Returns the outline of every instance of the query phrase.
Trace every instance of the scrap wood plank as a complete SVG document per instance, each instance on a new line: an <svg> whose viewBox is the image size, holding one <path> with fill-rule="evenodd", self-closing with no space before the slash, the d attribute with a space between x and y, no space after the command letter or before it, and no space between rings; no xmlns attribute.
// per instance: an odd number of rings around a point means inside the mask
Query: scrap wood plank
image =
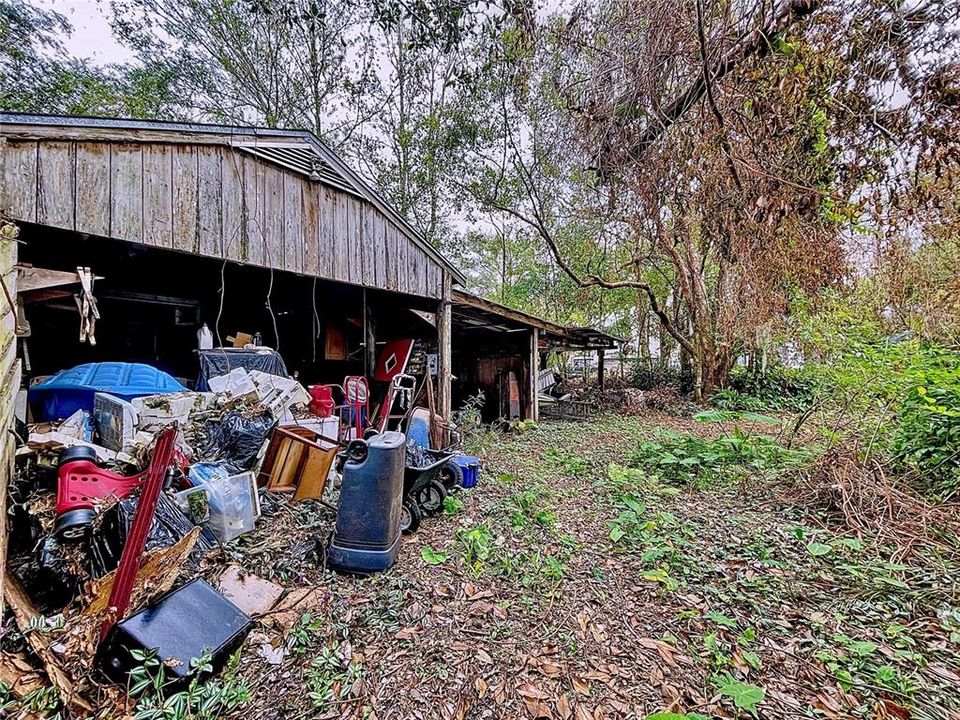
<svg viewBox="0 0 960 720"><path fill-rule="evenodd" d="M252 574L245 573L238 564L230 564L220 579L218 585L220 592L229 600L245 613L252 616L261 615L269 611L274 606L285 591L283 587Z"/></svg>
<svg viewBox="0 0 960 720"><path fill-rule="evenodd" d="M18 295L45 289L80 283L81 279L78 273L36 267L26 264L19 264L15 266L19 274L17 286ZM103 276L94 276L94 280L103 280Z"/></svg>
<svg viewBox="0 0 960 720"><path fill-rule="evenodd" d="M10 689L13 695L18 698L22 698L27 695L46 686L42 672L29 663L23 653L4 652L0 652L0 682Z"/></svg>
<svg viewBox="0 0 960 720"><path fill-rule="evenodd" d="M34 653L39 657L52 684L57 691L64 705L72 710L87 713L95 708L75 690L73 679L60 663L40 633L30 631L31 623L41 616L27 595L19 581L12 573L6 572L4 578L4 599L11 610L18 626Z"/></svg>
<svg viewBox="0 0 960 720"><path fill-rule="evenodd" d="M179 575L183 565L194 548L200 533L200 527L195 527L172 546L151 552L147 556L137 573L133 592L128 606L131 612L137 611L171 588ZM96 581L92 591L93 598L83 611L83 616L98 619L109 609L109 595L117 573L116 569Z"/></svg>

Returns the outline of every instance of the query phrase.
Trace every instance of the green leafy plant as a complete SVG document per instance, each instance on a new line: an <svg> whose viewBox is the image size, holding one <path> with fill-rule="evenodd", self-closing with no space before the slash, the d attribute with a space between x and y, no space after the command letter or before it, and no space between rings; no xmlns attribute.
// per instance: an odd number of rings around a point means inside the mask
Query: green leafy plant
<svg viewBox="0 0 960 720"><path fill-rule="evenodd" d="M304 673L308 696L314 708L323 709L334 703L354 696L355 688L362 675L362 665L351 660L342 658L339 652L339 643L335 642L323 648Z"/></svg>
<svg viewBox="0 0 960 720"><path fill-rule="evenodd" d="M209 656L192 659L190 665L191 679L186 689L175 693L167 693L168 688L172 681L166 679L165 667L156 655L156 650L146 651L135 650L130 653L139 664L131 671L128 688L129 695L139 696L134 713L134 720L216 720L251 701L251 693L246 681L238 679L231 674L219 679L206 679L213 669ZM228 663L235 667L236 662Z"/></svg>
<svg viewBox="0 0 960 720"><path fill-rule="evenodd" d="M679 588L678 574L687 574L691 568L686 552L693 531L689 524L682 521L672 514L664 511L649 512L647 504L624 479L629 476L618 466L613 465L607 470L610 478L607 496L619 514L608 520L610 541L616 546L632 552L637 552L646 569L643 576L647 580L661 584L671 591Z"/></svg>
<svg viewBox="0 0 960 720"><path fill-rule="evenodd" d="M813 541L807 544L806 548L809 554L814 557L821 557L830 554L833 550L832 546L828 544Z"/></svg>
<svg viewBox="0 0 960 720"><path fill-rule="evenodd" d="M913 473L924 490L942 500L950 499L960 492L960 363L955 353L945 356L938 352L925 352L926 362L922 370L915 375L915 383L907 391L899 407L897 427L892 435L890 449L894 462L901 468Z"/></svg>
<svg viewBox="0 0 960 720"><path fill-rule="evenodd" d="M544 455L546 459L558 466L566 475L575 476L583 474L590 469L590 460L581 453L575 453L563 447L552 447L547 449Z"/></svg>
<svg viewBox="0 0 960 720"><path fill-rule="evenodd" d="M444 514L450 516L458 514L463 511L463 501L458 497L454 495L447 495L444 500L443 507Z"/></svg>
<svg viewBox="0 0 960 720"><path fill-rule="evenodd" d="M316 643L316 635L323 624L322 618L316 617L308 611L301 615L296 624L288 631L288 642L292 651L299 654L305 653L311 647Z"/></svg>
<svg viewBox="0 0 960 720"><path fill-rule="evenodd" d="M421 548L421 556L426 563L430 565L439 565L446 561L448 557L448 553L434 550L431 546L425 546Z"/></svg>
<svg viewBox="0 0 960 720"><path fill-rule="evenodd" d="M676 433L661 432L653 438L641 442L630 457L631 464L655 473L665 482L676 484L694 484L705 485L742 478L747 475L778 472L801 463L807 456L806 452L787 449L765 436L745 433L736 427L732 433L713 439L707 439Z"/></svg>
<svg viewBox="0 0 960 720"><path fill-rule="evenodd" d="M727 674L718 679L717 686L718 692L722 695L730 698L736 707L756 716L756 705L763 701L766 692L760 687L740 681L728 674Z"/></svg>
<svg viewBox="0 0 960 720"><path fill-rule="evenodd" d="M477 573L481 570L485 561L491 557L494 535L486 524L481 524L473 527L460 530L457 534L458 543L465 562Z"/></svg>
<svg viewBox="0 0 960 720"><path fill-rule="evenodd" d="M776 366L761 372L751 372L747 368L737 367L730 374L727 387L714 392L710 399L711 404L718 409L736 411L753 411L776 410L803 411L814 403L816 399L825 389L817 375L808 371Z"/></svg>

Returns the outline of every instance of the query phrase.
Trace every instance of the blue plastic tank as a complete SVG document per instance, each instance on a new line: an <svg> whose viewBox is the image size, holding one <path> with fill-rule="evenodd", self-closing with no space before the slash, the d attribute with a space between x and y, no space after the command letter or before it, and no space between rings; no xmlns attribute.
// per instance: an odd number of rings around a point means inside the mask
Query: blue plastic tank
<svg viewBox="0 0 960 720"><path fill-rule="evenodd" d="M400 525L406 445L405 435L398 432L386 432L372 437L369 441L357 440L351 442L343 470L341 491L335 531L327 555L328 566L341 571L362 574L386 570L394 564L399 550L401 533Z"/></svg>

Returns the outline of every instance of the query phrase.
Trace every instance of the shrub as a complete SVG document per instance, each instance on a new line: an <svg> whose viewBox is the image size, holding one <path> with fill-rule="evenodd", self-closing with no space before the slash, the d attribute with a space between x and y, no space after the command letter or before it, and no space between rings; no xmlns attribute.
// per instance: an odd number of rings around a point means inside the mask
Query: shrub
<svg viewBox="0 0 960 720"><path fill-rule="evenodd" d="M777 410L802 411L809 407L822 389L812 372L781 367L774 367L761 374L749 372L746 368L738 367L731 372L727 387L716 391L710 399L712 404L719 409L748 411Z"/></svg>
<svg viewBox="0 0 960 720"><path fill-rule="evenodd" d="M694 383L692 372L660 363L651 365L642 360L638 360L633 366L631 376L631 385L636 388L645 391L657 389L666 386L677 387L682 394L688 394L693 391Z"/></svg>
<svg viewBox="0 0 960 720"><path fill-rule="evenodd" d="M892 458L899 467L913 473L920 488L942 500L955 496L960 488L960 364L954 355L931 354L924 370L917 374L915 383L908 391L899 408L896 427L892 434L890 449Z"/></svg>

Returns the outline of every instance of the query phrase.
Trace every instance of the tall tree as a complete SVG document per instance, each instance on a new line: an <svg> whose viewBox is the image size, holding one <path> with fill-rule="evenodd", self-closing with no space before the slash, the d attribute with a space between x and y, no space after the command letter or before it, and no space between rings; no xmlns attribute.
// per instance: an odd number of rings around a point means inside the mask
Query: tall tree
<svg viewBox="0 0 960 720"><path fill-rule="evenodd" d="M78 115L120 115L134 117L163 117L173 115L179 105L170 86L172 77L165 67L154 63L135 66L115 65L93 66L81 59L68 56L61 41L74 31L67 19L59 13L34 7L21 0L0 0L0 108L14 111L56 113Z"/></svg>
<svg viewBox="0 0 960 720"><path fill-rule="evenodd" d="M119 39L137 51L141 58L165 65L176 79L176 89L185 111L201 119L244 124L297 127L311 130L336 144L349 134L360 120L354 115L352 97L363 88L369 71L367 42L358 31L358 4L352 0L133 0L113 3L113 26Z"/></svg>
<svg viewBox="0 0 960 720"><path fill-rule="evenodd" d="M570 278L583 287L636 290L694 368L699 394L706 395L724 381L737 354L787 314L792 296L807 293L841 279L846 236L862 231L866 215L862 192L885 184L888 174L900 181L923 163L922 138L949 113L929 101L932 78L952 89L948 33L937 31L948 2L926 2L920 12L886 3L823 3L792 1L733 4L701 0L681 6L660 0L636 4L602 3L554 17L539 31L531 71L534 109L529 128L517 134L512 144L515 173L525 193L519 205L492 193L484 198L488 205L514 215L534 229ZM589 221L595 227L594 258L617 257L620 263L603 271L582 261L566 240L569 227ZM907 96L906 109L892 112L881 92L885 80ZM895 143L904 142L914 149L904 154ZM954 90L939 90L938 97L948 100ZM893 149L898 163L884 161Z"/></svg>
<svg viewBox="0 0 960 720"><path fill-rule="evenodd" d="M379 0L370 4L376 72L363 99L366 120L354 153L359 163L366 168L397 206L429 241L440 247L459 235L456 225L463 212L463 195L459 181L470 172L470 150L486 144L491 125L500 121L489 105L492 87L488 76L497 60L496 54L506 13L491 2L468 0L407 2L403 0Z"/></svg>

